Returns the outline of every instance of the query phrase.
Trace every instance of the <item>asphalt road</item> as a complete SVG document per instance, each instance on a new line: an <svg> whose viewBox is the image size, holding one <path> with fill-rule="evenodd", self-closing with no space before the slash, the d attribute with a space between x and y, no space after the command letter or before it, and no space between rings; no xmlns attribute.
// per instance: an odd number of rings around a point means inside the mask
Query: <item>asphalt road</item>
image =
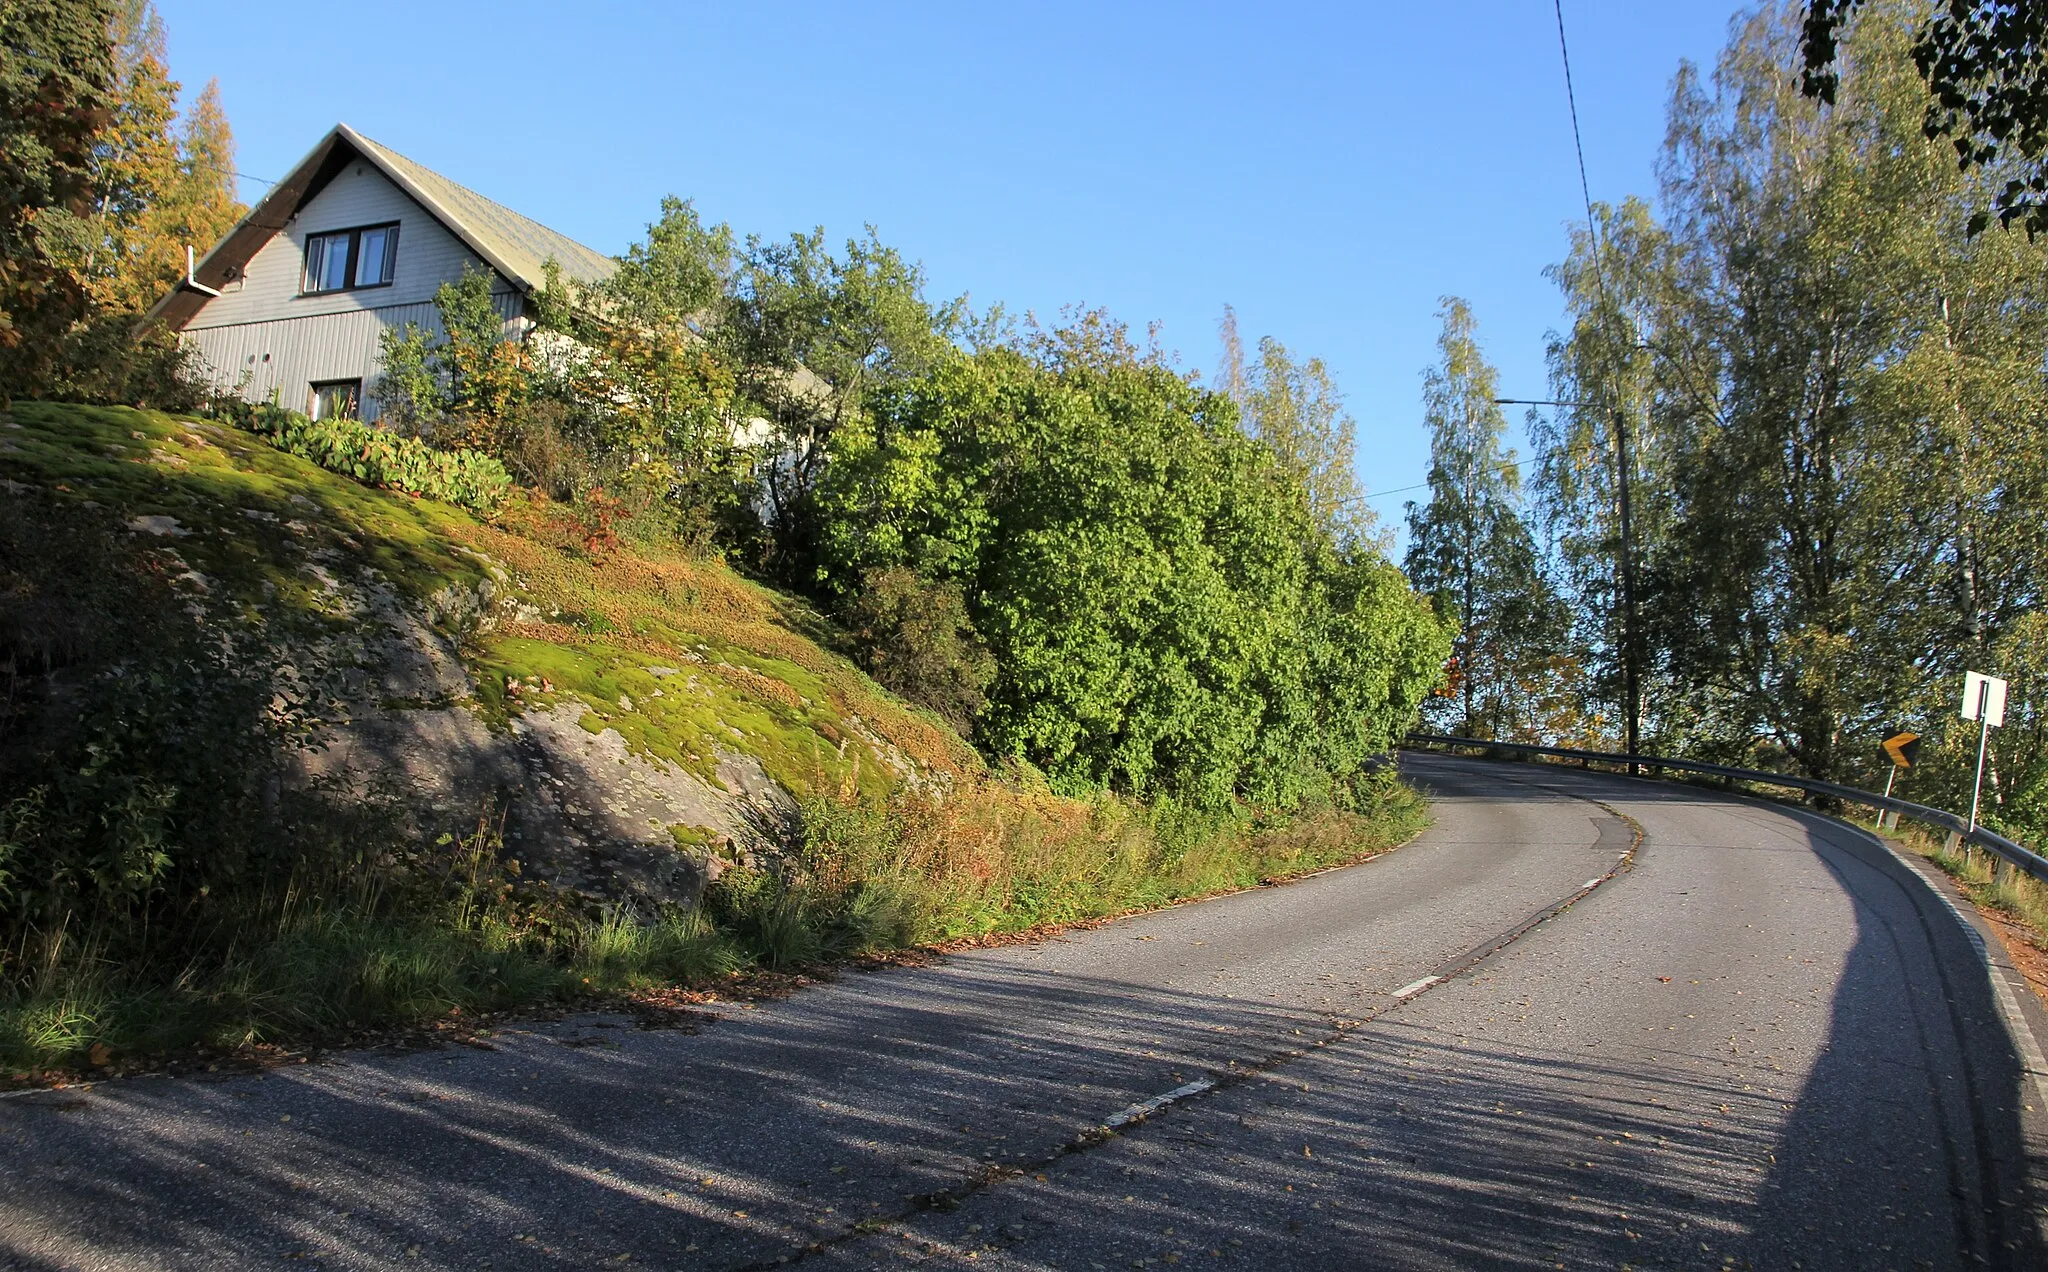
<svg viewBox="0 0 2048 1272"><path fill-rule="evenodd" d="M954 956L933 967L863 973L682 1032L593 1015L502 1031L487 1049L358 1054L256 1076L129 1080L0 1100L0 1265L26 1269L773 1267L1471 1267L2048 1268L2048 1093L2000 1014L2039 1010L2017 1000L1936 887L1865 835L1794 809L1561 770L1409 756L1403 765L1436 796L1436 826L1409 846L1360 866L1024 946ZM1096 1129L1174 1090L1186 1094L1109 1134Z"/></svg>

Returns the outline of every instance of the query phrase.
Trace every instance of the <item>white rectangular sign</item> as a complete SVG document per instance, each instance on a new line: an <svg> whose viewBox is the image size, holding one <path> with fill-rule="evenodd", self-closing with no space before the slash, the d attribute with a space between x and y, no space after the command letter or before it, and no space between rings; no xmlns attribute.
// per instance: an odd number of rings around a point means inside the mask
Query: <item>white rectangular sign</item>
<svg viewBox="0 0 2048 1272"><path fill-rule="evenodd" d="M1961 718L1974 721L1980 718L1980 710L1985 723L1992 727L2002 727L2008 681L1976 672L1967 672L1961 708Z"/></svg>

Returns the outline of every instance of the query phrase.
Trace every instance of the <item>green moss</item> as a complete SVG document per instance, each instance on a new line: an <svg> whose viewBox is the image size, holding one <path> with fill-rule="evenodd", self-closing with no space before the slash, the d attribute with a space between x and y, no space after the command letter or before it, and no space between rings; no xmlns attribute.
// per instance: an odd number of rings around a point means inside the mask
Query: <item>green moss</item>
<svg viewBox="0 0 2048 1272"><path fill-rule="evenodd" d="M663 575L628 583L592 567L571 544L550 544L539 519L519 539L539 556L535 577L516 589L577 634L570 643L502 633L470 642L463 652L477 683L476 709L500 729L519 711L573 699L583 706L585 728L617 731L634 754L676 765L716 785L719 748L755 756L770 776L800 797L825 788L884 798L898 783L894 772L847 717L857 713L882 726L912 716L848 663L813 644L823 621L789 599L719 572L714 588L758 614L710 621L698 587ZM21 402L0 434L0 474L117 510L121 517L169 516L184 533L155 542L206 579L212 597L238 604L245 614L332 628L361 621L343 611L319 572L341 582L380 581L422 609L450 588L472 593L492 575L479 546L490 537L483 523L456 507L371 488L275 448L259 437L218 423L129 409ZM948 735L942 762L972 763L972 751ZM699 627L756 638L760 647L705 634ZM655 675L650 666L674 667L675 675ZM804 662L766 651L795 652Z"/></svg>
<svg viewBox="0 0 2048 1272"><path fill-rule="evenodd" d="M850 736L846 723L821 702L794 706L769 692L788 681L767 675L777 660L751 659L744 669L764 678L754 688L729 673L742 664L692 660L671 675L656 675L647 667L660 664L644 653L593 641L562 645L517 636L486 640L475 659L481 678L479 697L487 717L504 723L520 709L552 707L572 697L586 709L579 722L589 733L617 730L632 753L675 765L716 786L719 749L754 755L770 776L795 794L810 794L821 781L835 788L849 783L880 798L895 785L888 768L867 744L856 739L841 749L824 732ZM791 666L787 674L816 688L815 678ZM507 693L508 680L522 686L517 695ZM537 684L552 685L552 692L535 691ZM738 650L720 649L720 653L740 658Z"/></svg>
<svg viewBox="0 0 2048 1272"><path fill-rule="evenodd" d="M15 428L0 430L0 473L117 510L125 517L170 516L184 533L163 539L214 590L241 602L327 619L325 591L308 577L305 557L332 554L336 573L370 567L400 594L420 603L451 584L472 590L488 576L484 564L458 549L450 534L476 523L453 507L375 491L271 447L261 439L217 423L129 409L20 402L12 412Z"/></svg>

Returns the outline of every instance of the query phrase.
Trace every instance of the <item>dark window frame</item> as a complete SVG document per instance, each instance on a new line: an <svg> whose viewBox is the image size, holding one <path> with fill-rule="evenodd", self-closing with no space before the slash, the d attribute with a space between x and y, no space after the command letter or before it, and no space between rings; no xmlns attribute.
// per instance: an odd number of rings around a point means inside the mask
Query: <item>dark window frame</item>
<svg viewBox="0 0 2048 1272"><path fill-rule="evenodd" d="M319 406L322 391L346 387L349 393L350 412L338 418L361 420L362 415L364 386L363 377L351 377L309 383L308 416L314 420L337 418L332 415L320 415Z"/></svg>
<svg viewBox="0 0 2048 1272"><path fill-rule="evenodd" d="M307 234L302 252L301 296L319 296L391 286L395 283L395 261L400 234L400 222L390 221ZM314 240L345 239L348 245L348 283L334 288L314 287L310 269L312 248ZM379 230L388 231L384 260L384 277L374 282L358 282L358 274L361 263L361 241L364 234Z"/></svg>

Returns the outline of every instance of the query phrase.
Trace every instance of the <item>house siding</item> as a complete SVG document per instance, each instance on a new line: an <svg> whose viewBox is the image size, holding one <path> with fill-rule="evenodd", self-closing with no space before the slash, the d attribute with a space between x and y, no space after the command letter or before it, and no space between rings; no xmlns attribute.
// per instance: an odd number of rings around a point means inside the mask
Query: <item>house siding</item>
<svg viewBox="0 0 2048 1272"><path fill-rule="evenodd" d="M254 402L274 400L290 409L307 410L313 382L361 378L365 387L364 417L374 420L378 408L371 396L380 367L380 334L411 322L438 334L442 325L432 299L443 283L459 279L466 269L490 268L459 239L367 162L359 160L341 172L251 259L242 277L213 298L184 326L183 340L204 362L210 382ZM308 296L300 294L305 240L309 234L395 221L401 226L391 285ZM525 334L524 299L505 278L494 273L492 290L509 339Z"/></svg>
<svg viewBox="0 0 2048 1272"><path fill-rule="evenodd" d="M221 391L236 391L249 402L275 401L280 405L299 411L309 410L313 382L361 378L364 383L363 419L375 420L380 412L373 393L380 366L381 333L412 323L437 335L443 331L439 312L432 302L187 330L183 340L203 362L207 379ZM509 340L522 337L527 329L522 297L504 293L496 298Z"/></svg>
<svg viewBox="0 0 2048 1272"><path fill-rule="evenodd" d="M406 194L362 160L341 172L249 261L243 278L227 286L184 325L187 330L431 302L441 283L459 278L466 268L488 268L481 259ZM386 286L312 295L300 294L305 242L309 234L396 221L400 227L393 282ZM506 280L496 278L493 290L512 291Z"/></svg>

